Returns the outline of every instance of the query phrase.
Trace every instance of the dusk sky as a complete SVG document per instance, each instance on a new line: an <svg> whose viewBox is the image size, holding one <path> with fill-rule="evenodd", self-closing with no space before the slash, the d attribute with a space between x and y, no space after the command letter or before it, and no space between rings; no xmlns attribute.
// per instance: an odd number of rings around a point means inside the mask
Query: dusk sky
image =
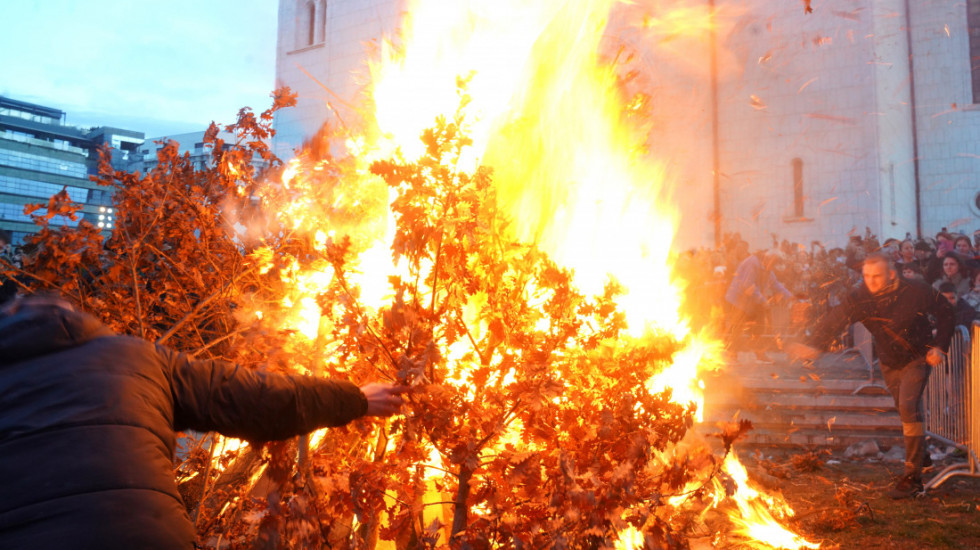
<svg viewBox="0 0 980 550"><path fill-rule="evenodd" d="M147 138L205 129L212 120L224 124L234 122L238 109L246 105L258 112L270 107L275 75L275 57L278 1L274 0L169 0L165 2L106 0L3 0L0 39L0 95L65 110L70 126L114 126L146 133Z"/></svg>

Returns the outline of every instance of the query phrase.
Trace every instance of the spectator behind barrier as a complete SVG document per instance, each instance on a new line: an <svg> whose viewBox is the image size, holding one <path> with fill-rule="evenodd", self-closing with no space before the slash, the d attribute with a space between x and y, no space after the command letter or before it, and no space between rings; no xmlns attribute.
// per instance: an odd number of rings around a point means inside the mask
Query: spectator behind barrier
<svg viewBox="0 0 980 550"><path fill-rule="evenodd" d="M962 235L958 235L954 241L954 250L962 258L964 263L971 273L980 267L980 261L977 260L974 248L971 244L969 237Z"/></svg>
<svg viewBox="0 0 980 550"><path fill-rule="evenodd" d="M902 264L901 271L900 273L903 279L910 281L926 282L920 266L916 262L911 262L906 264Z"/></svg>
<svg viewBox="0 0 980 550"><path fill-rule="evenodd" d="M915 245L911 239L907 239L899 244L899 256L895 263L897 268L900 270L906 265L916 263Z"/></svg>
<svg viewBox="0 0 980 550"><path fill-rule="evenodd" d="M942 283L938 286L938 290L950 303L953 307L954 311L954 317L956 325L960 325L968 327L972 325L973 321L977 319L978 314L977 310L972 307L963 299L958 294L954 285L948 281Z"/></svg>
<svg viewBox="0 0 980 550"><path fill-rule="evenodd" d="M954 252L949 252L942 258L942 269L943 273L941 277L933 282L933 287L938 290L941 284L945 282L949 282L953 285L958 296L965 295L970 289L970 285L967 268L959 255Z"/></svg>
<svg viewBox="0 0 980 550"><path fill-rule="evenodd" d="M931 259L925 271L926 281L931 284L943 277L944 273L943 268L943 259L954 250L954 246L953 237L943 228L936 236L935 255Z"/></svg>

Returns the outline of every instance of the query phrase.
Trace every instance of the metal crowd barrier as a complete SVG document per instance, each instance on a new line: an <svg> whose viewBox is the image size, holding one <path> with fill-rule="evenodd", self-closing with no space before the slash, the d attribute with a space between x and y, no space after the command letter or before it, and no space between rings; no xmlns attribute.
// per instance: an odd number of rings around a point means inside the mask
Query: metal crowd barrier
<svg viewBox="0 0 980 550"><path fill-rule="evenodd" d="M961 450L964 454L966 461L948 466L931 479L925 486L926 490L936 488L949 479L956 476L980 477L980 465L976 456L980 453L980 371L980 322L976 322L969 328L957 325L950 347L949 353L943 363L934 368L926 389L926 433L931 438Z"/></svg>
<svg viewBox="0 0 980 550"><path fill-rule="evenodd" d="M868 381L855 389L852 394L856 395L869 388L879 388L888 391L883 381L877 381L875 375L875 367L878 362L874 357L874 345L873 336L862 323L855 323L849 327L851 336L851 347L844 349L842 354L855 354L860 356L864 361L868 369Z"/></svg>

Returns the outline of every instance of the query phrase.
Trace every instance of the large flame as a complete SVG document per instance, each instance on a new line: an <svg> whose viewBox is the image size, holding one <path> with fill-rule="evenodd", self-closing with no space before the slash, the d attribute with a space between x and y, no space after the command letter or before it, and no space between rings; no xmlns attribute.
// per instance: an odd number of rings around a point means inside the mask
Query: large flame
<svg viewBox="0 0 980 550"><path fill-rule="evenodd" d="M375 111L379 132L387 141L385 152L397 147L409 158L418 155L417 136L439 115L450 119L458 103L458 79L466 79L474 145L465 170L482 163L493 167L498 196L516 221L516 237L539 245L561 264L575 269L575 281L584 291L597 294L611 275L629 291L621 303L634 336L653 329L667 332L683 345L672 366L647 384L652 392L672 387L675 400L702 403L698 367L707 363L719 345L692 333L680 312L680 289L671 276L669 256L677 221L659 164L641 153L642 137L624 119L624 96L613 65L602 63L599 54L613 0L478 2L474 0L449 3L419 0L410 5L400 44L387 43L381 60L373 67ZM792 510L772 497L761 507L758 493L748 488L743 469L732 453L726 461L726 469L740 484L734 496L739 512L733 519L745 536L764 545L781 548L816 547L781 527L767 509ZM678 12L672 12L672 29L685 29ZM707 20L699 9L692 28L703 28ZM626 545L631 539L625 532L619 543Z"/></svg>
<svg viewBox="0 0 980 550"><path fill-rule="evenodd" d="M622 121L624 109L614 67L600 63L598 51L613 0L534 2L512 1L492 3L469 1L453 2L450 10L445 3L417 1L409 10L400 48L389 44L374 71L374 96L379 131L410 156L417 153L418 136L438 116L451 117L458 104L456 92L459 77L469 78L466 90L471 99L466 112L475 121L469 129L474 141L470 169L480 162L493 167L496 192L516 223L516 238L537 243L559 263L575 269L577 283L585 292L598 293L611 274L630 291L623 303L633 334L640 334L652 324L683 340L688 328L679 315L679 288L671 282L668 258L677 217L667 204L661 169L648 158L640 158L636 131Z"/></svg>
<svg viewBox="0 0 980 550"><path fill-rule="evenodd" d="M738 527L737 532L758 543L759 548L819 548L819 544L812 543L786 529L776 520L794 516L794 512L780 497L763 493L752 487L749 481L747 472L733 451L725 459L724 470L734 482L736 488L732 499L736 504L741 514L730 517Z"/></svg>
<svg viewBox="0 0 980 550"><path fill-rule="evenodd" d="M466 94L467 134L474 140L458 168L471 171L481 164L493 167L498 199L513 221L514 238L535 243L560 264L573 269L578 287L596 295L611 277L627 290L620 304L635 339L652 332L667 333L680 344L672 365L646 384L651 393L671 388L674 401L704 403L698 369L717 362L718 342L693 331L681 312L681 282L672 277L670 254L678 217L662 164L645 153L643 130L631 121L626 95L615 66L600 55L614 0L498 0L411 1L399 40L384 41L378 61L371 66L371 95L376 126L350 138L348 146L361 163L388 157L397 150L409 161L421 156L419 136L439 116L452 119L460 103L460 89ZM732 453L726 460L725 469L738 484L732 518L742 535L764 547L785 548L817 547L783 528L768 510L792 511L774 497L762 497L747 485L743 469ZM282 323L315 340L319 329L314 297L330 280L327 270L307 275L284 269L297 292L289 298L295 317ZM391 273L388 231L375 231L376 242L364 244L360 262L387 264L384 268L362 268L365 274ZM700 31L710 24L710 14L695 9L686 24L681 10L665 20L647 19L646 30L669 24L672 34ZM310 220L311 203L301 197L279 213L292 219L291 227L313 231ZM362 300L371 305L380 304L385 291L385 282L364 280ZM622 532L617 547L643 546L639 533ZM294 169L284 177L284 186L297 185ZM718 485L714 500L725 500L725 489Z"/></svg>
<svg viewBox="0 0 980 550"><path fill-rule="evenodd" d="M680 314L680 285L671 278L670 252L677 219L659 163L643 153L637 128L624 120L624 99L614 66L602 63L599 54L609 12L616 2L609 0L526 2L518 0L489 4L473 1L447 3L418 0L410 7L399 44L385 43L380 61L373 67L373 96L382 154L398 148L410 159L419 154L418 136L438 115L451 119L458 104L457 83L465 77L474 154L463 169L473 169L479 162L493 167L498 199L511 214L518 239L536 243L561 265L575 269L575 283L587 293L597 294L612 276L629 291L619 303L635 336L655 328L688 344L677 356L675 364L648 385L656 392L671 387L677 401L698 403L699 416L704 404L696 366L707 364L718 345L691 337L688 323Z"/></svg>

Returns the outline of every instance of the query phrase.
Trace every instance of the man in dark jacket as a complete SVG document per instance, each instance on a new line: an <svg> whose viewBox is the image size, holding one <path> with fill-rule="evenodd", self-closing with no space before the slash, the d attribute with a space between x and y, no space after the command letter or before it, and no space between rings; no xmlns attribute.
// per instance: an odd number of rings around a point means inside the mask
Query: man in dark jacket
<svg viewBox="0 0 980 550"><path fill-rule="evenodd" d="M366 415L389 416L400 409L404 387L373 383L360 388L349 382L258 372L215 361L195 361L180 353L137 338L117 335L92 316L73 310L70 304L53 297L18 298L0 310L0 539L0 548L192 549L195 532L177 490L173 472L175 430L217 431L229 436L255 440L281 440L325 426L339 426Z"/></svg>
<svg viewBox="0 0 980 550"><path fill-rule="evenodd" d="M885 382L893 397L901 419L905 444L905 472L888 494L893 498L902 498L916 495L922 491L921 473L926 457L923 394L932 367L941 363L948 348L954 329L953 311L948 301L932 288L924 284L899 278L890 258L877 253L866 257L862 269L864 283L850 292L841 305L831 311L814 329L810 338L811 347L800 344L789 346L788 351L795 356L812 359L819 355L817 348L823 348L848 323L862 323L873 336ZM935 335L930 317L935 320Z"/></svg>

